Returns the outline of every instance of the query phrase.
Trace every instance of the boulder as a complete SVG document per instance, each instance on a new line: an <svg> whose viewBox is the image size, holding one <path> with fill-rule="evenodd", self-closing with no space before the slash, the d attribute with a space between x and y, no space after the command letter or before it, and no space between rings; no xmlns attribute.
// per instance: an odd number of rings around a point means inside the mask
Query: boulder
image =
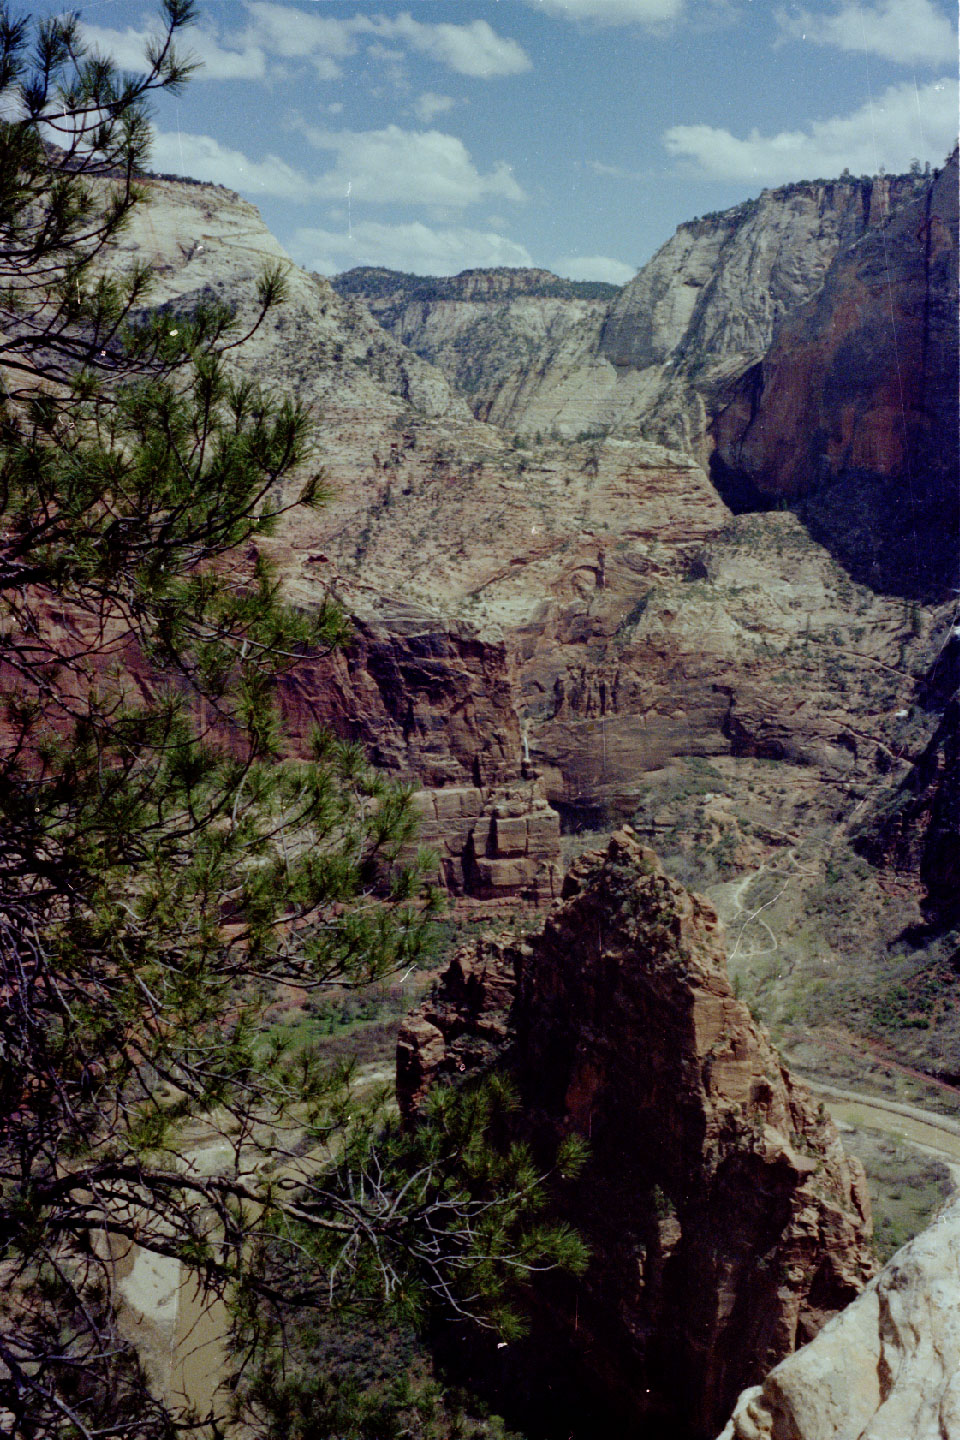
<svg viewBox="0 0 960 1440"><path fill-rule="evenodd" d="M863 1293L810 1343L777 1366L762 1383L743 1392L719 1440L908 1440L950 1440L960 1434L960 1202L955 1199L928 1229L901 1249Z"/></svg>

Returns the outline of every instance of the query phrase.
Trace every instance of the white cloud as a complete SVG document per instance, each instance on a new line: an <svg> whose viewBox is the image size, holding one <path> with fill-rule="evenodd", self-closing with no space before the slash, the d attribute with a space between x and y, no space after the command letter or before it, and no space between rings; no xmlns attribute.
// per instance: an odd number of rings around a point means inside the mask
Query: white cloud
<svg viewBox="0 0 960 1440"><path fill-rule="evenodd" d="M587 21L602 25L621 25L638 24L655 27L669 21L679 18L684 7L684 0L528 0L529 4L547 13L573 21Z"/></svg>
<svg viewBox="0 0 960 1440"><path fill-rule="evenodd" d="M372 265L421 274L454 274L464 269L505 266L528 267L533 263L526 248L497 233L460 227L433 229L419 222L396 225L362 222L354 225L351 233L304 227L297 230L289 247L290 253L299 264L325 274L332 274L361 265Z"/></svg>
<svg viewBox="0 0 960 1440"><path fill-rule="evenodd" d="M437 131L408 131L394 125L375 131L330 131L303 124L300 128L313 146L337 154L336 166L317 181L318 194L339 198L345 197L349 188L351 199L371 203L432 204L459 208L491 197L519 201L525 197L507 165L500 163L486 176L481 175L460 139Z"/></svg>
<svg viewBox="0 0 960 1440"><path fill-rule="evenodd" d="M87 45L111 57L118 66L127 71L138 73L146 70L145 52L148 46L156 37L155 32L148 30L138 30L131 26L124 31L103 27L83 24L81 28L82 36Z"/></svg>
<svg viewBox="0 0 960 1440"><path fill-rule="evenodd" d="M428 124L440 114L446 113L453 109L456 103L452 97L428 91L420 95L415 102L413 107L418 119L424 124Z"/></svg>
<svg viewBox="0 0 960 1440"><path fill-rule="evenodd" d="M633 279L636 273L636 267L606 256L573 256L560 258L550 268L555 274L571 280L600 281L622 285Z"/></svg>
<svg viewBox="0 0 960 1440"><path fill-rule="evenodd" d="M297 202L307 200L316 195L316 185L304 175L278 157L269 155L260 161L252 161L243 152L223 146L211 136L171 132L155 132L151 149L151 164L157 172L177 174L212 182L248 194L273 196Z"/></svg>
<svg viewBox="0 0 960 1440"><path fill-rule="evenodd" d="M273 61L308 61L322 80L337 79L342 72L338 62L357 53L356 22L313 15L305 11L266 0L253 0L245 5L247 24L241 32L216 35L204 28L191 29L179 50L203 62L195 76L210 80L258 80L266 77ZM85 24L82 29L86 40L114 58L126 70L141 71L145 68L144 53L153 32L129 27L123 31Z"/></svg>
<svg viewBox="0 0 960 1440"><path fill-rule="evenodd" d="M203 62L195 74L195 79L263 79L267 73L267 60L263 49L245 38L236 41L237 48L224 48L210 32L200 28L190 30L188 39L177 47L181 58ZM85 41L113 59L122 69L136 73L144 72L147 67L145 56L148 45L156 38L153 31L128 27L124 31L83 24L82 29Z"/></svg>
<svg viewBox="0 0 960 1440"><path fill-rule="evenodd" d="M833 14L813 13L803 10L796 13L778 12L777 19L783 33L790 36L851 51L863 51L902 64L928 63L932 64L955 63L957 51L956 31L948 17L929 0L878 0L872 8L852 0L845 0Z"/></svg>
<svg viewBox="0 0 960 1440"><path fill-rule="evenodd" d="M601 177L633 181L640 181L650 178L650 173L645 174L641 171L636 171L590 159L587 163L588 168Z"/></svg>
<svg viewBox="0 0 960 1440"><path fill-rule="evenodd" d="M268 63L264 50L254 43L244 40L238 42L240 48L226 48L210 33L200 30L190 32L189 48L202 63L202 68L196 72L198 78L212 80L227 80L264 79L267 73Z"/></svg>
<svg viewBox="0 0 960 1440"><path fill-rule="evenodd" d="M894 86L849 115L813 121L806 130L784 131L766 137L755 130L744 140L725 129L704 125L678 125L666 130L662 140L671 155L694 162L700 170L718 178L781 183L794 180L836 176L846 167L856 173L874 173L881 164L892 173L906 170L913 156L939 161L955 146L957 129L957 82L945 79L917 88L912 81Z"/></svg>
<svg viewBox="0 0 960 1440"><path fill-rule="evenodd" d="M522 73L531 69L531 62L521 46L511 39L498 35L485 20L476 19L467 24L427 23L415 20L409 13L405 12L394 18L381 16L370 18L359 16L351 23L358 31L365 30L382 38L397 40L464 75L482 78Z"/></svg>
<svg viewBox="0 0 960 1440"><path fill-rule="evenodd" d="M269 54L287 61L306 61L314 68L321 80L337 79L342 73L339 61L356 54L357 48L353 22L314 14L301 9L264 0L248 0L245 6L249 25L238 43L261 48Z"/></svg>
<svg viewBox="0 0 960 1440"><path fill-rule="evenodd" d="M523 193L505 164L498 165L486 175L479 173L460 139L434 131L405 131L394 125L380 131L359 132L321 130L301 123L299 127L315 147L336 153L335 167L318 176L308 175L274 154L255 160L208 135L155 131L151 161L156 170L218 183L246 194L275 196L297 202L318 199L374 203L427 204L457 212L465 206L490 199L523 200Z"/></svg>
<svg viewBox="0 0 960 1440"><path fill-rule="evenodd" d="M205 65L198 75L208 79L263 79L274 61L307 62L323 81L340 77L343 61L357 54L361 44L377 57L401 61L408 50L416 51L460 74L480 78L519 74L531 69L531 61L518 42L498 34L486 20L476 19L464 24L421 22L406 12L394 17L357 14L351 18L336 18L268 0L245 0L246 25L242 31L215 37L209 29L190 32L189 48ZM144 69L144 51L152 32L129 27L125 31L86 25L83 33L127 70ZM404 48L385 51L383 40Z"/></svg>

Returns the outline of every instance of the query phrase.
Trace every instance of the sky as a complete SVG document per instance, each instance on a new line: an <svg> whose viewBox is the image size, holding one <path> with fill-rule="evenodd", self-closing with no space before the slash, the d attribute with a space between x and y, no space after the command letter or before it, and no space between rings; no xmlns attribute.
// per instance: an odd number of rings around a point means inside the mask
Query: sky
<svg viewBox="0 0 960 1440"><path fill-rule="evenodd" d="M464 0L289 0L200 0L198 22L181 44L204 64L179 98L158 97L153 169L226 184L257 204L269 226L298 264L329 275L364 263L424 274L450 274L477 266L541 266L571 278L625 282L683 222L793 180L907 170L913 159L939 166L957 141L958 71L955 0ZM130 70L141 69L145 38L156 29L155 11L139 0L76 3L88 40ZM50 0L40 0L33 13L55 13Z"/></svg>

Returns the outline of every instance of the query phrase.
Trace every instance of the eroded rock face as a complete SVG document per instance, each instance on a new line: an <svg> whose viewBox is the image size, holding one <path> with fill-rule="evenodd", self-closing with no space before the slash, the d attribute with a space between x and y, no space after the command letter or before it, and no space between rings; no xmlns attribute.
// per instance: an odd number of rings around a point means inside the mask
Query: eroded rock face
<svg viewBox="0 0 960 1440"><path fill-rule="evenodd" d="M528 370L537 367L542 354L574 336L580 344L587 335L597 336L616 286L566 281L544 270L503 268L466 271L451 277L418 277L372 267L360 267L333 278L332 284L339 294L361 298L382 326L405 345L436 366L458 387L480 419L504 410L504 396L518 391Z"/></svg>
<svg viewBox="0 0 960 1440"><path fill-rule="evenodd" d="M627 830L615 833L605 854L582 857L564 882L565 901L525 943L478 942L457 953L435 996L402 1028L398 1048L398 1091L409 1116L429 1085L507 1063L516 1076L521 1099L520 1131L539 1148L572 1131L589 1139L592 1157L563 1210L592 1247L594 1260L582 1281L553 1287L542 1299L544 1322L575 1347L587 1372L636 1417L660 1413L692 1436L715 1434L739 1390L804 1341L854 1297L871 1274L869 1205L860 1166L844 1155L835 1128L803 1086L794 1082L728 982L717 918L711 907L666 876L651 853Z"/></svg>
<svg viewBox="0 0 960 1440"><path fill-rule="evenodd" d="M475 418L444 376L378 326L364 306L287 262L252 206L221 188L150 180L154 200L123 238L126 250L157 264L159 302L188 306L211 291L237 306L242 322L255 317L255 277L266 262L285 265L288 296L233 360L277 392L297 394L319 418L318 453L332 496L321 512L293 509L258 549L273 562L289 602L310 612L333 594L354 622L354 642L338 656L304 656L283 685L289 731L296 746L317 721L361 743L374 762L420 788L485 791L518 781L525 752L542 777L545 796L569 825L605 828L645 807L649 778L711 761L736 768L737 804L783 762L802 828L831 823L861 799L856 788L899 781L936 729L901 720L914 682L942 649L943 625L906 614L902 601L853 583L792 513L733 516L691 455L625 433L579 440L553 439L551 418L523 444ZM756 310L764 260L762 212L777 211L776 274L790 272L789 238L810 228L840 244L834 191L800 186L795 196L773 191L731 229L729 263L752 234ZM551 306L589 305L597 331L604 303L538 293L550 276L487 272L449 282L462 293L441 303L545 315ZM685 323L657 301L656 346L694 364L685 342L712 316L722 330L720 290ZM629 387L648 372L599 356L596 331L591 363ZM689 258L721 222L714 216L689 232ZM457 874L464 868L458 836L439 844ZM521 363L523 385L537 385L545 350L535 364ZM504 862L495 878L515 875L514 855L482 856ZM872 223L880 202L877 182L863 221ZM680 289L687 262L675 251ZM795 261L813 284L810 258ZM796 225L783 217L803 201Z"/></svg>
<svg viewBox="0 0 960 1440"><path fill-rule="evenodd" d="M450 787L419 792L413 798L420 819L417 838L420 844L431 848L439 857L438 881L451 893L486 900L522 898L537 905L554 900L560 891L560 827L558 814L548 805L538 781L531 780L489 789Z"/></svg>
<svg viewBox="0 0 960 1440"><path fill-rule="evenodd" d="M939 727L921 756L900 785L878 800L868 821L862 826L857 837L858 848L871 859L898 872L918 875L926 889L929 907L938 919L954 924L960 916L960 693L947 703Z"/></svg>
<svg viewBox="0 0 960 1440"><path fill-rule="evenodd" d="M487 787L519 779L522 765L522 743L504 642L480 639L471 627L447 623L415 606L360 607L356 601L352 609L353 634L343 648L331 654L305 657L283 678L282 697L288 732L296 742L318 724L347 739L359 742L374 764L405 781L435 787L447 785Z"/></svg>
<svg viewBox="0 0 960 1440"><path fill-rule="evenodd" d="M328 282L293 265L252 204L224 187L150 176L141 181L150 203L136 209L111 252L110 265L136 258L152 265L156 282L150 301L185 306L216 297L236 307L240 324L252 322L258 313L257 280L266 268L279 267L285 278L286 296L243 349L241 363L267 382L282 381L284 392L321 406L328 422L341 420L371 405L383 418L411 407L425 415L467 418L469 412L441 373L401 347L375 323L365 308L337 295Z"/></svg>
<svg viewBox="0 0 960 1440"><path fill-rule="evenodd" d="M797 502L807 523L855 575L880 589L940 599L957 580L958 467L957 153L934 182L837 256L816 296L783 322L763 363L740 383L736 396L715 423L717 480L724 492Z"/></svg>
<svg viewBox="0 0 960 1440"><path fill-rule="evenodd" d="M955 1200L929 1228L899 1251L856 1301L824 1328L812 1342L777 1366L761 1385L749 1388L741 1397L719 1440L907 1440L953 1440L960 1432L960 1203Z"/></svg>

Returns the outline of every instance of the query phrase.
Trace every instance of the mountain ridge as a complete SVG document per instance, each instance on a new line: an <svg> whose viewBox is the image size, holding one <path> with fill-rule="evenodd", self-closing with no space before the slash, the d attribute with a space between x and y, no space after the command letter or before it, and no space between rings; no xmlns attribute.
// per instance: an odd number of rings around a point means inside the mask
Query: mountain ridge
<svg viewBox="0 0 960 1440"><path fill-rule="evenodd" d="M708 432L712 417L727 399L730 384L763 357L780 319L814 294L834 256L925 189L927 178L911 174L797 182L765 191L733 207L685 222L609 303L603 316L594 308L555 318L552 333L541 337L534 365L506 365L492 344L489 329L476 314L446 321L473 350L473 371L467 393L475 413L511 432L574 435L586 432L639 436L685 450L703 464L711 451ZM460 385L461 368L435 318L397 296L390 305L374 300L380 322ZM499 321L524 335L524 319L505 315ZM352 271L351 293L362 292L363 276ZM477 357L491 351L489 374ZM455 286L439 298L454 301Z"/></svg>

